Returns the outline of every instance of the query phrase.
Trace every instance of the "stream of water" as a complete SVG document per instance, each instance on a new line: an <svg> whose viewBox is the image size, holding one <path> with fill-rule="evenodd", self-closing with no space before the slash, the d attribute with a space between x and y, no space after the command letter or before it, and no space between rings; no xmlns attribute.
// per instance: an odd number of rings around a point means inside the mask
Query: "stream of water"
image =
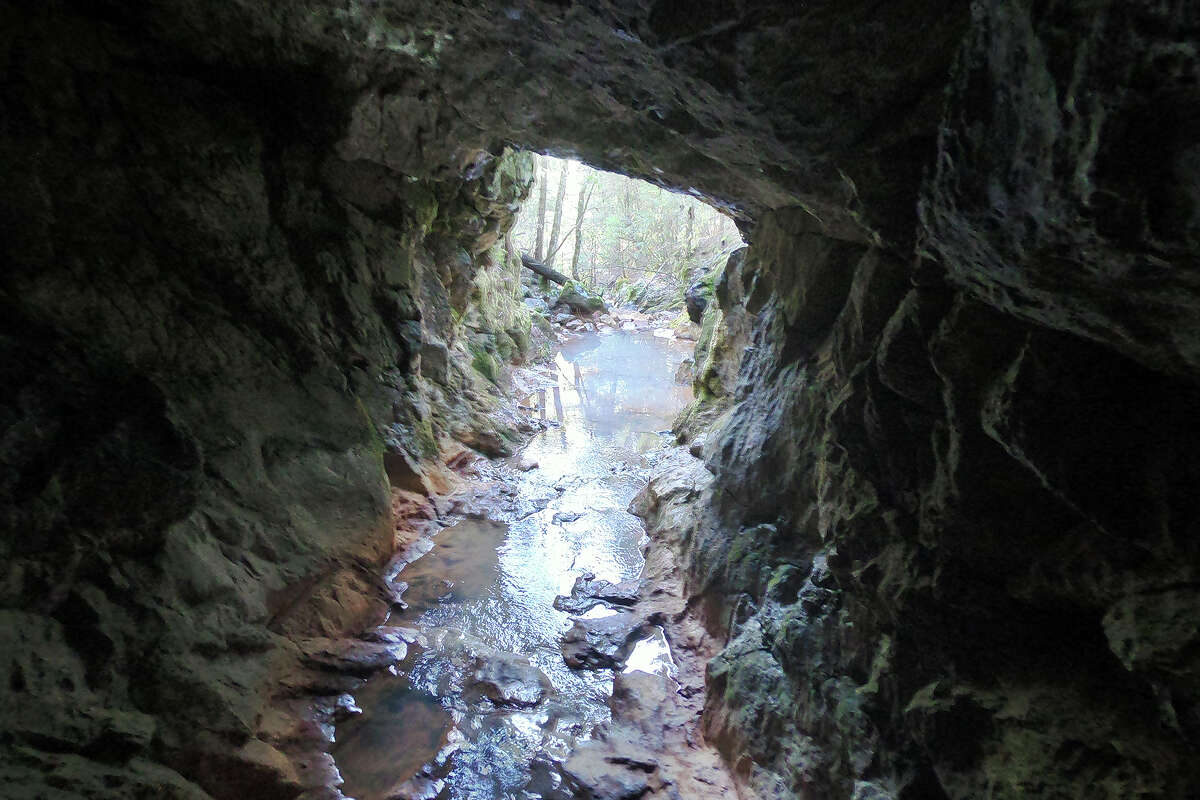
<svg viewBox="0 0 1200 800"><path fill-rule="evenodd" d="M487 512L484 519L464 519L433 536L431 549L401 571L408 608L394 614L388 624L415 628L417 640L396 674L375 678L355 696L364 713L339 725L333 752L345 781L344 794L362 800L399 796L471 800L555 798L557 779L551 766L607 719L613 672L571 670L564 662L559 643L573 617L552 607L556 596L569 593L576 578L586 572L613 582L637 577L642 569L643 526L627 509L677 412L691 399L690 386L674 383L676 368L692 347L647 333L619 332L586 335L563 345L555 358L555 379L525 403L530 413L551 423L524 448L521 461L538 467L514 474L516 512ZM670 662L662 635L637 643L625 669L656 670Z"/></svg>

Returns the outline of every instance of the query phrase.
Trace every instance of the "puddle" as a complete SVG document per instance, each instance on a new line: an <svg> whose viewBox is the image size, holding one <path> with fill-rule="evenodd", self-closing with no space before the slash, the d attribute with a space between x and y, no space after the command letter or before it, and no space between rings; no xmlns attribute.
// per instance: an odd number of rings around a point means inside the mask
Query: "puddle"
<svg viewBox="0 0 1200 800"><path fill-rule="evenodd" d="M645 530L626 508L643 483L649 452L663 444L674 416L691 399L690 388L674 383L674 372L692 346L645 333L621 332L583 336L564 345L554 361L556 383L523 400L527 413L559 423L536 435L521 454L539 465L514 477L522 505L541 509L521 517L463 521L436 534L428 551L400 571L407 609L393 615L388 624L420 629L423 637L396 674L375 679L355 696L364 715L339 725L333 753L345 780L344 793L359 800L383 799L415 774L445 782L437 796L445 800L535 799L541 797L546 759L561 760L608 717L611 671L574 671L565 666L558 641L573 619L551 605L584 571L614 583L639 576L643 565L640 547ZM628 663L650 672L674 669L661 630L636 645ZM481 674L495 668L518 683L501 689L478 683ZM546 697L529 709L487 697L510 694L522 702L544 691ZM604 617L609 611L598 607L585 616ZM535 670L544 673L546 686L539 688Z"/></svg>
<svg viewBox="0 0 1200 800"><path fill-rule="evenodd" d="M352 719L338 726L335 755L339 769L346 781L342 791L348 796L358 798L385 797L392 794L392 789L415 774L444 748L453 729L453 719L436 697L410 688L405 677L385 675L372 681L357 694L356 703L371 710L371 715Z"/></svg>
<svg viewBox="0 0 1200 800"><path fill-rule="evenodd" d="M410 564L401 572L400 579L409 585L402 598L409 608L391 619L392 624L418 620L454 604L474 604L484 599L497 578L499 562L497 548L503 543L508 531L507 525L489 520L473 520L467 519L440 531L431 541L433 546L427 553Z"/></svg>
<svg viewBox="0 0 1200 800"><path fill-rule="evenodd" d="M641 671L673 678L677 675L677 668L672 658L663 628L655 625L654 633L650 636L635 643L633 648L626 660L623 672Z"/></svg>

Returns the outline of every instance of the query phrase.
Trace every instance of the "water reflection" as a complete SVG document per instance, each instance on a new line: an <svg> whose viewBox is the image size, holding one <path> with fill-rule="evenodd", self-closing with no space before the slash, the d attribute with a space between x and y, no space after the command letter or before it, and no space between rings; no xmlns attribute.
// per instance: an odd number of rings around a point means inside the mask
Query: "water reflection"
<svg viewBox="0 0 1200 800"><path fill-rule="evenodd" d="M655 625L652 635L637 642L626 660L623 672L641 671L673 678L677 675L677 667L671 655L670 649L663 628Z"/></svg>
<svg viewBox="0 0 1200 800"><path fill-rule="evenodd" d="M346 780L345 793L362 800L387 797L395 787L420 771L445 782L440 799L539 798L531 781L530 763L565 758L571 747L607 718L612 673L569 670L563 662L558 638L571 624L570 616L551 607L556 595L568 593L576 577L586 571L614 582L636 577L642 569L640 522L625 510L644 480L645 453L662 442L661 432L690 398L689 388L674 383L674 372L689 346L643 333L584 336L564 346L556 358L556 381L526 402L536 416L560 423L532 438L524 454L540 466L515 478L521 497L547 501L543 511L501 522L469 520L440 532L428 553L405 568L399 577L410 585L403 598L410 606L390 622L421 629L424 641L411 650L400 676L373 681L358 697L364 717L339 726L334 754ZM504 653L519 654L544 673L554 688L549 697L532 710L498 706L469 691L470 676L478 664ZM672 668L654 636L635 649L633 658L655 672Z"/></svg>
<svg viewBox="0 0 1200 800"><path fill-rule="evenodd" d="M369 715L348 721L338 726L338 744L334 752L340 770L346 781L342 791L349 797L366 798L390 796L397 786L410 778L443 749L453 727L453 719L434 695L412 689L404 676L384 675L370 682L356 697L360 705L370 710Z"/></svg>
<svg viewBox="0 0 1200 800"><path fill-rule="evenodd" d="M617 437L616 445L641 453L658 444L657 433L670 425L675 413L691 399L690 386L675 384L674 373L687 349L686 345L645 334L618 333L613 335L588 337L567 344L555 357L558 384L551 389L553 419L596 436ZM547 419L546 390L529 399L541 419Z"/></svg>

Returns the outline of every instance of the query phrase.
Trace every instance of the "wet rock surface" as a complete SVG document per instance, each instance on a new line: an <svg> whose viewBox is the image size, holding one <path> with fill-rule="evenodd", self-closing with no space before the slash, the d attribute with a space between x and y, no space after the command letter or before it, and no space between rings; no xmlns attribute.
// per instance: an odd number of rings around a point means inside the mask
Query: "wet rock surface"
<svg viewBox="0 0 1200 800"><path fill-rule="evenodd" d="M881 252L808 238L803 219L782 214L762 220L746 260L727 271L713 336L749 337L749 348L724 345L726 365L705 364L700 381L711 394L689 417L719 420L652 480L641 501L652 535L679 547L692 594L710 629L729 640L708 666L704 732L738 768L738 780L763 796L1068 796L1085 785L1100 796L1186 797L1198 777L1189 754L1197 697L1179 657L1197 638L1178 624L1196 567L1196 552L1187 531L1198 513L1193 496L1176 481L1196 471L1180 405L1195 403L1194 387L1096 344L1001 312L951 283L911 285L909 271ZM792 264L800 253L812 265L795 274Z"/></svg>
<svg viewBox="0 0 1200 800"><path fill-rule="evenodd" d="M563 635L561 646L564 662L573 669L602 669L622 666L633 639L641 633L644 623L637 615L626 613L619 613L608 616L576 620L570 629Z"/></svg>
<svg viewBox="0 0 1200 800"><path fill-rule="evenodd" d="M584 573L575 580L570 595L557 596L554 601L554 608L574 614L582 614L599 605L610 607L629 606L637 602L641 589L641 578L634 578L614 583L597 578L593 573ZM554 522L559 522L563 515L555 513ZM580 515L572 514L568 522L578 519Z"/></svg>
<svg viewBox="0 0 1200 800"><path fill-rule="evenodd" d="M611 702L614 723L606 728L601 737L578 748L563 766L564 785L573 793L569 796L603 800L626 800L630 798L677 795L703 797L733 791L724 770L707 760L702 753L684 754L665 752L665 731L691 722L678 713L674 698L678 686L667 676L635 671L616 676ZM701 794L694 794L698 786Z"/></svg>
<svg viewBox="0 0 1200 800"><path fill-rule="evenodd" d="M490 700L500 706L531 708L541 702L552 688L549 680L542 671L531 665L528 658L507 653L498 653L492 656L477 658L470 676L471 688L479 690Z"/></svg>

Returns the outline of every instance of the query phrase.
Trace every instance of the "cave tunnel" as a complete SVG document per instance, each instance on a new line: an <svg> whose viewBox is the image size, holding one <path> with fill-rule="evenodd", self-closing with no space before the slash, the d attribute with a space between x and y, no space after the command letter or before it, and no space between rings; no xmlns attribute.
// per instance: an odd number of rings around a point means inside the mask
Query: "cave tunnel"
<svg viewBox="0 0 1200 800"><path fill-rule="evenodd" d="M2 8L0 266L0 619L0 780L6 797L341 798L323 729L362 679L363 659L385 658L389 643L356 640L391 600L383 574L407 534L397 520L436 516L447 449L499 458L513 449L487 389L469 377L457 331L530 185L524 148L571 158L702 198L737 220L750 246L732 255L718 280L695 404L674 426L681 447L639 502L648 531L675 543L688 608L716 647L704 674L696 734L723 759L740 798L1192 798L1200 796L1200 396L1200 4L1179 2L806 2L626 0L128 3L57 0ZM627 763L574 790L577 797L705 797L645 767L630 789Z"/></svg>

